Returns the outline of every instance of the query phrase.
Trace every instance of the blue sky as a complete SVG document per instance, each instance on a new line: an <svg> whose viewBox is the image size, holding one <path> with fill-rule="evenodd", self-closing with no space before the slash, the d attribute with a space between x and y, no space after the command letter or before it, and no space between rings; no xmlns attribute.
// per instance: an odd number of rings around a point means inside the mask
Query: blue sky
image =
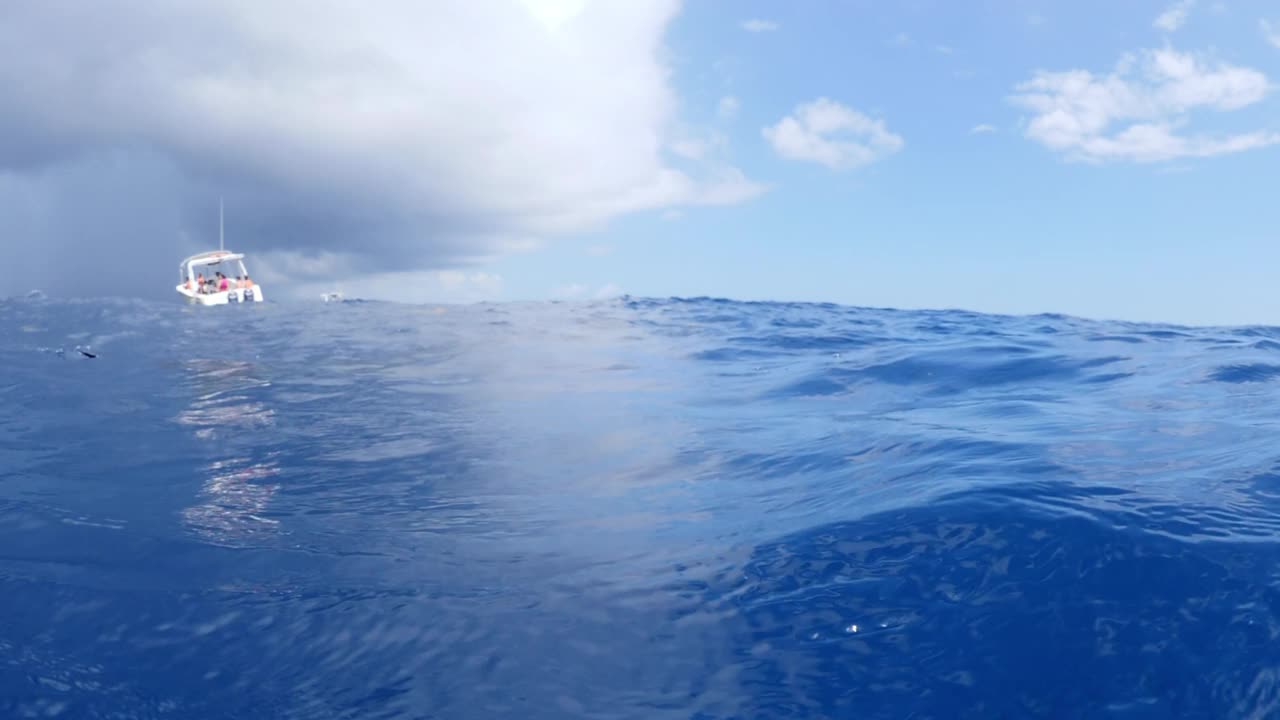
<svg viewBox="0 0 1280 720"><path fill-rule="evenodd" d="M638 295L710 295L746 299L811 300L893 307L957 307L1007 313L1060 312L1089 316L1196 323L1276 323L1280 302L1270 278L1280 264L1280 144L1198 158L1082 160L1027 137L1033 113L1010 99L1038 70L1112 73L1124 55L1164 49L1201 58L1207 69L1221 65L1258 71L1272 84L1280 73L1280 48L1267 40L1263 19L1280 16L1275 4L1237 1L1189 3L1182 24L1172 31L1155 25L1172 3L855 2L791 3L694 2L686 4L665 35L683 116L723 135L733 160L751 179L770 186L762 195L732 206L648 212L615 219L604 229L493 263L509 298L540 298L555 293L578 296L619 289ZM902 139L902 149L865 166L845 170L779 156L761 130L821 96L877 119ZM1214 138L1280 130L1275 93L1237 109L1198 107L1166 116L1186 135ZM731 118L716 116L724 97L734 97L738 110ZM754 18L772 27L752 33L742 25Z"/></svg>
<svg viewBox="0 0 1280 720"><path fill-rule="evenodd" d="M1280 7L1273 0L1039 1L858 0L775 3L716 0L472 0L452 2L316 0L301 19L292 3L255 0L102 0L69 10L57 3L0 3L0 225L9 253L0 296L27 292L132 294L172 299L178 260L217 245L218 202L226 200L228 247L249 253L251 270L271 298L315 300L320 292L419 302L646 296L711 296L1016 313L1056 312L1098 317L1194 323L1278 323L1280 309L1269 275L1280 262L1280 103Z"/></svg>

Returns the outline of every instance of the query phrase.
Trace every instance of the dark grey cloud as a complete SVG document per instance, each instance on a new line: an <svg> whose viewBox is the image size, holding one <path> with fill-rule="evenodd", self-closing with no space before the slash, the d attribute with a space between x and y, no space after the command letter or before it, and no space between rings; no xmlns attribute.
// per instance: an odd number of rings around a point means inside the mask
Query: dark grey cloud
<svg viewBox="0 0 1280 720"><path fill-rule="evenodd" d="M481 0L466 3L204 0L177 3L164 0L19 0L0 5L0 221L6 244L17 247L17 276L0 277L0 296L39 286L54 293L91 286L108 260L130 294L149 294L160 266L165 289L182 255L216 244L218 197L226 200L229 246L268 254L279 271L304 274L313 266L353 273L457 266L527 241L589 228L621 213L680 204L740 202L761 190L723 161L678 170L666 160L676 104L659 58L662 36L678 2L615 3L602 0Z"/></svg>

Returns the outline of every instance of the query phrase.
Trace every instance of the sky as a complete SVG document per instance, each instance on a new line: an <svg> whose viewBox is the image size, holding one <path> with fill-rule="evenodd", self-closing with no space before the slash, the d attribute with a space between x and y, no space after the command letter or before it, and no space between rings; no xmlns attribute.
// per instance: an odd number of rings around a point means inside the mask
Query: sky
<svg viewBox="0 0 1280 720"><path fill-rule="evenodd" d="M1280 99L1280 6L1271 0L1078 1L1016 0L833 0L798 3L715 0L469 0L465 2L314 0L100 0L21 0L0 5L0 238L6 251L0 294L171 297L182 257L217 246L219 200L224 203L227 247L247 253L249 270L273 298L317 299L322 291L412 303L690 296L1082 316L1195 324L1280 324L1280 300L1269 278L1280 259Z"/></svg>

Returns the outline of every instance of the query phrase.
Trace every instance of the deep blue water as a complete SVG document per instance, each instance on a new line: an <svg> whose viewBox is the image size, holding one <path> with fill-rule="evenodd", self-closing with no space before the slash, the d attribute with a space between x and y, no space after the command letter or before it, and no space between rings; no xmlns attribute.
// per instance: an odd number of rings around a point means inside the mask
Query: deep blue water
<svg viewBox="0 0 1280 720"><path fill-rule="evenodd" d="M174 302L0 300L0 717L149 718L1166 718L1266 718L1280 713L1280 329L1173 327L1073 319L694 300L434 307L362 303L193 308Z"/></svg>

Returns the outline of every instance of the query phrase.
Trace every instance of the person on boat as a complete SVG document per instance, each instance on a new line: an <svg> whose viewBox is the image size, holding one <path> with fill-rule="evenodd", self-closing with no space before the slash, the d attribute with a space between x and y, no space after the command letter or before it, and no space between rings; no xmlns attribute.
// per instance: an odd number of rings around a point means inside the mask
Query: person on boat
<svg viewBox="0 0 1280 720"><path fill-rule="evenodd" d="M218 291L227 291L229 288L229 282L226 276L219 272L218 274L219 278Z"/></svg>
<svg viewBox="0 0 1280 720"><path fill-rule="evenodd" d="M197 275L196 284L196 289L195 287L197 293L204 293L205 289L205 279L202 272Z"/></svg>
<svg viewBox="0 0 1280 720"><path fill-rule="evenodd" d="M251 288L254 286L252 281L248 275L244 275L243 280L242 287L247 288Z"/></svg>

